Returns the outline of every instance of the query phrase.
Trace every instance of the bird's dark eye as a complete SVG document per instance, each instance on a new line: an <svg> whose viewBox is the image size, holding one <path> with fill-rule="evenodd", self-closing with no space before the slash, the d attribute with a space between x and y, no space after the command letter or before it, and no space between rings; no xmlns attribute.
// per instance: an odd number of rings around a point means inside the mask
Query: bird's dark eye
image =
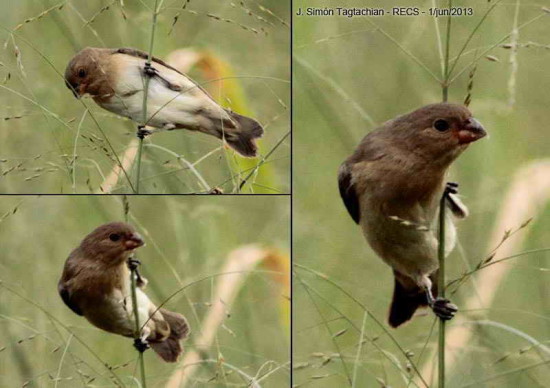
<svg viewBox="0 0 550 388"><path fill-rule="evenodd" d="M450 127L449 123L445 120L441 119L439 119L434 122L433 127L437 130L441 132L448 130Z"/></svg>
<svg viewBox="0 0 550 388"><path fill-rule="evenodd" d="M112 241L116 241L120 240L120 235L115 233L109 235L109 239Z"/></svg>
<svg viewBox="0 0 550 388"><path fill-rule="evenodd" d="M81 78L84 78L86 75L86 71L84 69L80 69L78 72L78 76Z"/></svg>

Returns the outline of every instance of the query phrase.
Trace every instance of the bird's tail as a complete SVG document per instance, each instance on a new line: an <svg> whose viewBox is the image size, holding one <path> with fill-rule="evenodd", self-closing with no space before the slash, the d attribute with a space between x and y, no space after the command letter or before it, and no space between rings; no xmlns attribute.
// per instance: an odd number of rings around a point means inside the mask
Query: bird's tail
<svg viewBox="0 0 550 388"><path fill-rule="evenodd" d="M162 315L164 319L168 324L170 328L170 335L163 342L151 342L150 345L153 350L166 362L176 362L183 350L180 341L188 336L190 331L188 323L184 316L180 314L166 310L160 307L159 311Z"/></svg>
<svg viewBox="0 0 550 388"><path fill-rule="evenodd" d="M255 140L263 135L264 130L260 124L254 119L244 116L238 114L229 110L226 111L237 124L237 128L233 130L225 132L224 136L227 143L240 154L246 157L253 157L257 156L257 145Z"/></svg>
<svg viewBox="0 0 550 388"><path fill-rule="evenodd" d="M405 277L399 273L394 271L395 281L394 291L388 319L389 325L395 328L411 319L416 310L420 307L428 306L428 302L425 290L419 287L410 279ZM430 276L432 283L432 292L435 298L437 295L437 271Z"/></svg>

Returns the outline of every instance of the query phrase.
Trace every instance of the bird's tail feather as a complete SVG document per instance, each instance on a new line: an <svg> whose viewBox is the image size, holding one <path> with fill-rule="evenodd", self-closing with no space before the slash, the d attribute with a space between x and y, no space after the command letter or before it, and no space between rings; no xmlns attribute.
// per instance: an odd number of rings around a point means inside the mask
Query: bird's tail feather
<svg viewBox="0 0 550 388"><path fill-rule="evenodd" d="M180 341L188 336L190 330L186 319L180 314L169 311L162 308L158 311L163 315L164 319L170 327L170 335L163 342L151 342L150 345L153 350L166 362L176 362L183 350Z"/></svg>
<svg viewBox="0 0 550 388"><path fill-rule="evenodd" d="M257 156L257 146L255 140L263 135L264 130L260 124L255 120L228 110L227 112L231 117L237 123L238 127L230 133L225 133L225 140L230 146L242 155L248 157L253 157Z"/></svg>
<svg viewBox="0 0 550 388"><path fill-rule="evenodd" d="M395 272L395 283L393 296L388 319L389 325L395 328L411 319L416 310L420 307L427 306L428 302L425 290L424 290L416 285L409 279L405 279L403 275ZM432 283L432 292L435 298L437 295L437 271L430 276Z"/></svg>

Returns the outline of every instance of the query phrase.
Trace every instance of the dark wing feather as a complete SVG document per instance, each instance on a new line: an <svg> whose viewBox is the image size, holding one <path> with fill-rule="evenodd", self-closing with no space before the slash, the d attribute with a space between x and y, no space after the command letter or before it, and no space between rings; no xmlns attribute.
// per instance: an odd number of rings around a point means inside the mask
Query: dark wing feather
<svg viewBox="0 0 550 388"><path fill-rule="evenodd" d="M64 302L72 311L78 315L83 316L83 314L79 307L74 303L71 300L71 296L69 291L61 282L58 286L58 291L61 297Z"/></svg>
<svg viewBox="0 0 550 388"><path fill-rule="evenodd" d="M358 196L354 186L351 181L352 181L352 177L349 165L347 163L343 163L339 170L338 179L340 194L345 205L350 215L355 222L359 225L360 217L360 212Z"/></svg>
<svg viewBox="0 0 550 388"><path fill-rule="evenodd" d="M359 225L361 214L359 200L359 194L357 189L352 182L352 166L358 163L370 161L376 161L384 158L385 154L384 150L386 149L385 140L382 135L384 134L384 126L372 132L365 136L356 150L340 167L338 177L340 194L349 213L355 222Z"/></svg>

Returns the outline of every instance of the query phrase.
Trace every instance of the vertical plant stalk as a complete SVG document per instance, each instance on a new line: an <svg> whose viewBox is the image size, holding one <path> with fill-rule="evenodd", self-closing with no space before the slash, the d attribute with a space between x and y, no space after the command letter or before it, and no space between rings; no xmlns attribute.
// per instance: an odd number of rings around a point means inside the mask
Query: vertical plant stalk
<svg viewBox="0 0 550 388"><path fill-rule="evenodd" d="M445 298L445 212L446 198L444 193L440 201L439 208L439 235L438 258L439 263L438 284L438 297ZM442 98L443 102L447 102L448 98L449 80L450 76L449 65L450 40L451 34L451 20L450 11L452 7L452 0L449 0L448 5L449 11L449 15L447 19L446 40L445 48L444 71L444 77L442 85ZM438 379L440 388L445 388L445 321L440 318L439 323L438 354Z"/></svg>
<svg viewBox="0 0 550 388"><path fill-rule="evenodd" d="M438 254L439 264L438 287L438 297L445 298L445 220L446 198L444 193L440 201L439 208L439 239ZM440 318L439 323L438 354L438 379L440 388L445 388L445 321Z"/></svg>
<svg viewBox="0 0 550 388"><path fill-rule="evenodd" d="M131 292L133 312L135 323L135 339L140 339L141 334L137 301L136 282L136 267L131 267L130 275L131 277ZM142 388L146 388L146 383L145 364L143 354L143 352L140 352L139 355L140 373L141 377L141 384Z"/></svg>
<svg viewBox="0 0 550 388"><path fill-rule="evenodd" d="M137 155L136 176L136 180L135 184L136 190L136 194L140 194L140 185L141 165L144 138L140 136L139 135L139 139Z"/></svg>
<svg viewBox="0 0 550 388"><path fill-rule="evenodd" d="M158 0L155 0L152 21L152 28L149 47L148 56L146 63L146 66L150 66L152 61L152 55L157 22L157 18L159 13ZM136 189L136 194L140 194L140 186L141 166L143 146L144 137L138 134L139 141L137 158L136 175L136 181L135 185ZM150 77L146 75L144 79L144 92L142 110L143 112L142 125L145 126L147 122L147 108L148 92Z"/></svg>
<svg viewBox="0 0 550 388"><path fill-rule="evenodd" d="M501 258L512 256L522 249L528 236L528 232L514 234L502 244L503 236L507 234L510 229L525 222L525 220L537 216L544 207L550 205L550 158L533 160L521 166L515 171L501 203L487 245L487 252L493 252L496 246L501 245L493 258L493 262L497 262ZM515 267L502 263L491 266L491 270L481 270L475 276L475 280L478 287L478 295L469 295L462 303L461 311L473 311L481 309L485 312L488 307L492 306L508 275L513 271ZM452 325L446 334L447 341L451 349L460 349L475 346L479 333L467 325ZM446 359L447 367L452 369L460 367L460 356L464 354L460 352L451 352ZM423 376L433 375L435 363L426 362L421 372ZM426 359L432 359L433 354L426 354Z"/></svg>
<svg viewBox="0 0 550 388"><path fill-rule="evenodd" d="M449 15L447 19L446 40L444 65L443 69L444 77L442 84L442 98L443 102L447 102L448 98L449 80L450 76L449 63L450 41L451 33L451 16ZM452 0L449 0L449 6L448 4L449 12L452 7Z"/></svg>
<svg viewBox="0 0 550 388"><path fill-rule="evenodd" d="M135 333L134 337L137 341L141 336L141 328L139 320L139 315L138 311L136 287L137 287L136 281L137 277L136 270L136 266L130 266L131 289L131 293L133 312L135 323ZM143 352L139 352L139 356L141 383L142 388L146 388L146 382L145 367L143 355ZM125 222L128 222L129 215L130 209L130 205L128 197L124 195L122 200Z"/></svg>

